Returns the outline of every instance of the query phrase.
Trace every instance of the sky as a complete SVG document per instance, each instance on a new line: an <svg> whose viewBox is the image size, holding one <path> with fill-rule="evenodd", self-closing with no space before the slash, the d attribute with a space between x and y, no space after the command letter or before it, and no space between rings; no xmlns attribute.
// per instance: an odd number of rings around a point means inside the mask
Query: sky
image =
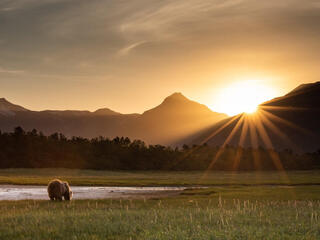
<svg viewBox="0 0 320 240"><path fill-rule="evenodd" d="M142 112L157 105L166 97L175 92L180 92L191 99L207 105L214 111L224 112L223 102L228 98L227 90L244 82L254 82L273 90L265 96L270 98L284 94L303 83L319 81L320 49L320 0L280 0L144 0L0 0L0 96L32 110L57 109L95 110L104 106L123 113ZM237 101L234 97L231 102Z"/></svg>

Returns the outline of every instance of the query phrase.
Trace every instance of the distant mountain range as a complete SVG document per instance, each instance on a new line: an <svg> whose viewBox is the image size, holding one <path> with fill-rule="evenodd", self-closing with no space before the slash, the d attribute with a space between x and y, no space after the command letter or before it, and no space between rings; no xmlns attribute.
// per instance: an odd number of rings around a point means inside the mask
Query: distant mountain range
<svg viewBox="0 0 320 240"><path fill-rule="evenodd" d="M260 146L265 148L282 149L291 149L297 152L312 152L320 149L320 82L316 82L299 86L287 94L264 103L260 105L257 113L250 115L244 113L231 117L224 114L213 112L206 106L190 100L180 93L175 93L164 99L161 104L141 114L123 114L104 108L93 112L68 110L64 111L47 110L43 111L32 111L18 105L12 104L4 98L0 98L0 131L11 132L15 126L20 126L27 130L37 129L47 135L57 132L61 132L67 136L80 136L89 138L101 136L112 138L118 136L127 136L133 139L140 139L150 144L160 144L176 146L182 146L183 144L196 145L206 144L216 146L224 146L228 145L250 147L256 148Z"/></svg>
<svg viewBox="0 0 320 240"><path fill-rule="evenodd" d="M216 123L205 129L192 134L185 138L178 140L180 145L184 143L191 144L204 144L222 146L230 145L256 148L260 146L265 148L281 150L290 149L296 152L312 152L320 150L320 82L305 84L299 86L287 94L261 104L258 109L257 113L251 115L243 114L228 118Z"/></svg>
<svg viewBox="0 0 320 240"><path fill-rule="evenodd" d="M180 93L174 93L163 101L160 105L141 114L122 114L111 110L107 108L99 109L96 112L67 110L63 111L50 110L42 111L32 111L11 103L2 97L0 100L0 130L4 132L12 131L14 127L20 126L26 130L36 129L48 135L59 131L69 137L74 136L80 136L89 138L101 136L109 137L122 136L127 136L133 139L140 139L152 144L171 144L176 141L204 128L227 117L225 114L217 113L212 111L206 106L190 100Z"/></svg>

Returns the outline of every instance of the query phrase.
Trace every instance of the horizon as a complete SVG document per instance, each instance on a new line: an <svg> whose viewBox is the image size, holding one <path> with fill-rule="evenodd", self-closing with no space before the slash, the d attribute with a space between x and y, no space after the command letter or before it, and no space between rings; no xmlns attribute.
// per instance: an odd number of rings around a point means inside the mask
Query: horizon
<svg viewBox="0 0 320 240"><path fill-rule="evenodd" d="M0 97L0 100L4 100L12 104L20 106L26 108L27 110L34 111L40 111L38 112L45 111L87 111L93 113L97 111L102 109L106 109L122 114L142 114L147 111L156 107L162 104L165 99L171 97L176 94L180 94L188 100L191 101L198 103L207 107L213 112L225 114L230 117L239 114L244 113L246 112L241 112L231 115L225 112L216 111L216 110L211 108L205 104L194 100L185 95L181 92L173 92L173 93L169 95L162 99L159 103L152 107L148 109L146 109L141 112L126 112L126 113L118 111L117 109L113 109L107 106L107 105L104 107L92 109L93 110L87 109L61 109L55 108L51 109L47 108L43 109L30 109L26 107L25 106L25 105L15 102L3 96ZM272 99L267 99L266 101L260 102L262 103Z"/></svg>
<svg viewBox="0 0 320 240"><path fill-rule="evenodd" d="M259 105L279 97L281 97L289 93L295 89L303 85L308 84L315 84L320 82L319 80L315 82L303 83L299 85L282 95L276 96L275 94L274 96L269 98L259 99L258 104L255 103L247 108L249 110L247 111L235 111L231 113L226 111L228 109L224 109L225 106L220 106L220 110L219 112L219 108L215 109L203 103L194 100L190 98L181 92L178 91L174 92L167 96L162 99L159 103L154 106L150 107L152 108L145 109L141 112L122 112L117 109L113 109L106 105L106 106L98 108L90 109L78 109L56 108L48 109L50 108L40 109L31 109L26 107L22 104L17 103L3 96L1 97L0 95L0 100L2 99L12 104L24 107L28 110L33 111L40 111L38 112L45 111L87 111L93 113L99 110L105 109L113 111L113 112L126 115L127 114L143 114L143 113L160 105L164 102L164 100L174 95L179 94L186 98L187 100L198 103L205 106L209 108L212 112L225 114L229 117L235 116L239 114L245 113L250 114L256 112L259 107ZM230 90L237 91L238 91L240 87L234 87L234 88ZM250 86L251 88L248 90L252 91L256 90L254 87ZM226 91L221 93L225 94L231 94ZM229 102L229 104L233 104L233 102ZM241 97L240 94L239 96L235 96L237 97ZM245 104L249 104L247 101ZM243 84L243 82L241 83L239 84ZM255 97L258 95L254 96Z"/></svg>
<svg viewBox="0 0 320 240"><path fill-rule="evenodd" d="M159 100L159 102L154 105L144 109L138 112L139 111L134 111L124 112L120 110L112 108L107 103L103 106L99 107L94 107L85 109L85 108L73 108L69 108L65 107L68 105L65 105L59 108L52 105L48 105L50 106L54 106L51 108L47 107L43 108L37 108L27 107L31 105L27 102L22 104L17 102L13 99L9 99L9 98L5 96L1 96L0 99L4 99L13 104L14 104L25 107L26 109L34 111L45 111L49 110L66 111L70 110L71 111L85 111L94 112L101 109L107 109L124 114L142 114L146 111L155 107L161 104L166 98L178 93L182 94L186 98L191 101L194 101L203 105L204 105L210 109L211 111L219 113L223 113L229 116L231 116L245 112L246 111L240 111L233 114L228 113L226 109L224 109L224 106L214 105L216 106L209 105L205 103L197 101L181 92L182 91L175 91ZM281 95L278 96L274 94L269 97L264 98L264 99L257 102L256 106L272 99L276 97L283 96ZM222 92L218 92L216 97L223 94L228 94L228 91L220 91ZM231 100L233 99L228 99Z"/></svg>

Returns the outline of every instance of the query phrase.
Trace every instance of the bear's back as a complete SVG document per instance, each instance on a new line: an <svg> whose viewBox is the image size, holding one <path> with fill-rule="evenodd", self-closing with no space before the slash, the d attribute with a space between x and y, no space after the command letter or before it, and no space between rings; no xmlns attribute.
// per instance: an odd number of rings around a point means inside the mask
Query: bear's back
<svg viewBox="0 0 320 240"><path fill-rule="evenodd" d="M60 180L56 179L54 180L52 180L48 185L48 190L49 196L56 197L61 197L63 194L62 190L63 184Z"/></svg>

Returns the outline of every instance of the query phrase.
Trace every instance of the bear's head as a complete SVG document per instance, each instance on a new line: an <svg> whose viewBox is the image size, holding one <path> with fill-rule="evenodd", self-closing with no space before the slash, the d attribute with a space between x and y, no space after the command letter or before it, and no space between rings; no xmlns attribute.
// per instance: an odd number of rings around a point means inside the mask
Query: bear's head
<svg viewBox="0 0 320 240"><path fill-rule="evenodd" d="M66 200L71 200L73 195L73 193L70 188L67 182L62 183L64 184L66 190L64 194L65 201Z"/></svg>

